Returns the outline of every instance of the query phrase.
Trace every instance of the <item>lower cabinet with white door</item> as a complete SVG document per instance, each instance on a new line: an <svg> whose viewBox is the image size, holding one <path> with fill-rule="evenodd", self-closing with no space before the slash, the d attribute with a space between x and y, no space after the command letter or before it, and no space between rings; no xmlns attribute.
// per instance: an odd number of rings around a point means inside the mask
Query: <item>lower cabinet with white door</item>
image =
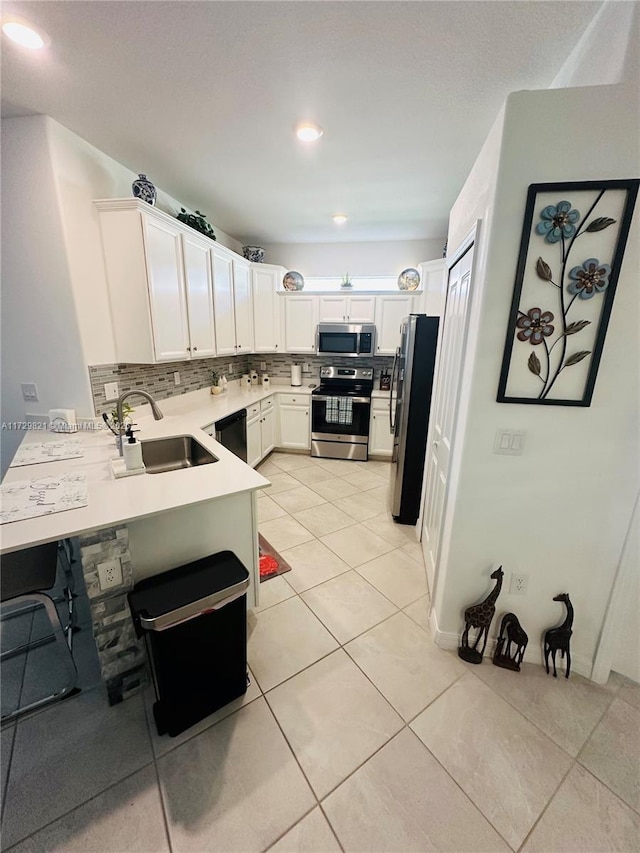
<svg viewBox="0 0 640 853"><path fill-rule="evenodd" d="M290 449L310 450L311 445L310 432L310 397L305 394L278 394L279 420L279 432L278 447Z"/></svg>
<svg viewBox="0 0 640 853"><path fill-rule="evenodd" d="M372 401L369 442L369 455L389 458L392 456L393 442L393 436L390 431L389 420L389 412L390 404L389 399L379 398L373 398Z"/></svg>
<svg viewBox="0 0 640 853"><path fill-rule="evenodd" d="M255 468L263 458L275 448L275 409L273 395L247 407L247 464Z"/></svg>

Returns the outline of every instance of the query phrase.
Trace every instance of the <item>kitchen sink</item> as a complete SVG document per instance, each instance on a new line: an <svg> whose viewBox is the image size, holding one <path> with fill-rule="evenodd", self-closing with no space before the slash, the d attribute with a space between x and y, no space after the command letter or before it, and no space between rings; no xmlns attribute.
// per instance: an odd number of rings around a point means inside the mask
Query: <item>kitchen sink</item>
<svg viewBox="0 0 640 853"><path fill-rule="evenodd" d="M167 438L141 440L142 456L147 473L154 474L194 467L213 463L219 460L193 437L184 435Z"/></svg>

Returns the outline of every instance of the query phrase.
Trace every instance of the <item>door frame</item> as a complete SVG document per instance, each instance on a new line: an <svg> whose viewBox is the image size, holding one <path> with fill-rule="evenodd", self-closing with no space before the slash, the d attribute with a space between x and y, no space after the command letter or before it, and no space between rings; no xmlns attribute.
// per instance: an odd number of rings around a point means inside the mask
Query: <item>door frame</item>
<svg viewBox="0 0 640 853"><path fill-rule="evenodd" d="M446 259L447 275L447 284L444 310L441 316L435 374L436 379L432 391L432 409L437 396L443 336L446 323L447 307L449 303L449 280L450 272L471 249L477 246L481 231L481 220L477 219L475 223L452 254ZM430 610L432 610L440 572L440 560L442 549L442 533L445 527L446 511L450 489L450 479L448 476L443 501L443 510L441 519L437 553L434 560L433 588L429 588L430 598ZM423 558L428 581L427 563L422 544L426 494L427 479L430 467L425 464L422 487L421 506L417 526L417 536L423 550ZM474 294L471 290L466 309L462 349L462 362L467 350L470 316ZM452 426L454 434L457 426L460 398L460 391L463 373L459 377ZM477 271L479 253L474 251L470 274L471 284L473 284ZM427 438L427 449L431 446L434 421L430 420Z"/></svg>

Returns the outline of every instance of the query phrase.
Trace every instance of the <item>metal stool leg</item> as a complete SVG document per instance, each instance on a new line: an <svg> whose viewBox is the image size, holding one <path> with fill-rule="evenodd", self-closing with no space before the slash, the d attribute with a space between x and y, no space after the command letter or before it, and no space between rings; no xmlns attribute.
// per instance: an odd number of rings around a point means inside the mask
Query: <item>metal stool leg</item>
<svg viewBox="0 0 640 853"><path fill-rule="evenodd" d="M59 618L54 602L47 594L36 592L12 599L12 602L27 601L31 600L36 601L43 605L47 613L53 629L53 638L61 650L65 668L67 673L67 682L61 689L45 697L20 708L2 717L3 723L13 720L31 711L80 692L76 686L78 677L75 662L65 636L65 631Z"/></svg>

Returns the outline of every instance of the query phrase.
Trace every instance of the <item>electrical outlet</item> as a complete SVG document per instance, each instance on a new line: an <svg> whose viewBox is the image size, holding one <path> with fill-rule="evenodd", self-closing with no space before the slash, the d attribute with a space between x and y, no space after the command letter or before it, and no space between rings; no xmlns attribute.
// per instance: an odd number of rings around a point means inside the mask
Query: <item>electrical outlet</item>
<svg viewBox="0 0 640 853"><path fill-rule="evenodd" d="M110 401L117 400L119 395L117 382L104 383L104 390L106 401Z"/></svg>
<svg viewBox="0 0 640 853"><path fill-rule="evenodd" d="M310 371L310 367L309 363L304 362L302 366L302 372L305 373L309 373Z"/></svg>
<svg viewBox="0 0 640 853"><path fill-rule="evenodd" d="M228 372L229 374L233 373L233 363L229 363L228 366Z"/></svg>
<svg viewBox="0 0 640 853"><path fill-rule="evenodd" d="M39 400L37 387L35 383L22 383L21 387L23 399L25 401L37 401Z"/></svg>
<svg viewBox="0 0 640 853"><path fill-rule="evenodd" d="M266 371L267 367L267 366L266 362L262 361L264 362L260 362L260 370L262 371Z"/></svg>
<svg viewBox="0 0 640 853"><path fill-rule="evenodd" d="M510 594L515 595L526 595L527 593L529 577L527 574L519 573L520 574L512 573L510 583Z"/></svg>
<svg viewBox="0 0 640 853"><path fill-rule="evenodd" d="M180 385L181 380L180 379L180 375L179 371L174 371L173 374L174 383L176 386Z"/></svg>
<svg viewBox="0 0 640 853"><path fill-rule="evenodd" d="M122 570L119 558L115 558L98 564L99 582L101 590L105 590L123 584Z"/></svg>

